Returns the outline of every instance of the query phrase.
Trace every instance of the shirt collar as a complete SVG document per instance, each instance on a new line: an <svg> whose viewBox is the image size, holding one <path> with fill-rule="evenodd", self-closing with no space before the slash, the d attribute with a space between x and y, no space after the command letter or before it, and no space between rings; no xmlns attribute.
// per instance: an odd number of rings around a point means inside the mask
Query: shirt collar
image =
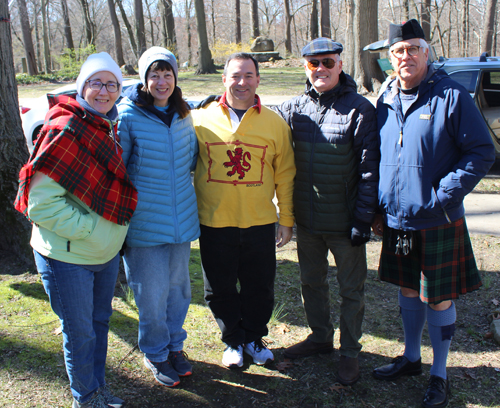
<svg viewBox="0 0 500 408"><path fill-rule="evenodd" d="M257 109L259 114L261 113L261 102L260 97L256 94L255 96L254 105L249 108L253 108ZM229 107L226 101L226 96L227 92L224 92L224 93L219 100L218 105L218 106L222 106L221 105L227 109L229 109Z"/></svg>

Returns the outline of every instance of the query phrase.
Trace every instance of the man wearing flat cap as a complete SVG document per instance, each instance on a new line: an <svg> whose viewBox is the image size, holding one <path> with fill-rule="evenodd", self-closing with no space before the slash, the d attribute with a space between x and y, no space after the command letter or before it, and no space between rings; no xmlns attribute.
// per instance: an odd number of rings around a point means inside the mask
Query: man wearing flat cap
<svg viewBox="0 0 500 408"><path fill-rule="evenodd" d="M402 24L391 24L389 32L390 56L396 75L377 102L377 115L381 152L379 194L379 207L382 214L377 216L373 225L374 233L384 236L379 269L380 279L398 285L400 289L398 297L405 338L405 350L403 355L395 358L390 364L375 369L372 374L377 379L391 381L406 375L410 376L422 374L420 347L423 328L426 321L434 355L428 387L422 401L423 408L447 407L449 390L446 368L448 352L455 328L456 310L452 300L481 286L480 280L464 216L463 199L487 172L494 161L494 150L487 128L467 90L449 78L445 71L427 64L428 48L422 28L415 19Z"/></svg>
<svg viewBox="0 0 500 408"><path fill-rule="evenodd" d="M365 243L370 239L370 229L377 203L379 153L376 129L375 109L369 101L357 93L355 81L342 71L342 45L327 38L318 38L306 45L302 51L307 79L305 93L284 103L275 109L291 126L297 170L294 189L294 208L297 227L297 246L301 277L303 303L307 320L312 332L306 339L286 349L284 355L291 359L332 352L334 330L331 310L328 277L328 250L333 254L337 269L336 274L341 299L340 312L340 357L337 381L348 386L359 379L358 355L361 349L362 324L364 313L364 287L367 271Z"/></svg>

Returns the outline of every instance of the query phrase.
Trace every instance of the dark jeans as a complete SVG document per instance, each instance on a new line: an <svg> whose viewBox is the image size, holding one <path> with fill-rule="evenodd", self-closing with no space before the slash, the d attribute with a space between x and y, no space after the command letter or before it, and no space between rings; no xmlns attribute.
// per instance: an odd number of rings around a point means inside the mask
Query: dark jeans
<svg viewBox="0 0 500 408"><path fill-rule="evenodd" d="M232 227L214 228L201 225L200 248L205 288L205 299L213 314L222 332L222 341L233 347L260 339L268 334L267 325L272 313L274 302L274 282L276 271L275 238L275 224L270 224L243 229ZM238 280L240 287L239 293L237 286Z"/></svg>

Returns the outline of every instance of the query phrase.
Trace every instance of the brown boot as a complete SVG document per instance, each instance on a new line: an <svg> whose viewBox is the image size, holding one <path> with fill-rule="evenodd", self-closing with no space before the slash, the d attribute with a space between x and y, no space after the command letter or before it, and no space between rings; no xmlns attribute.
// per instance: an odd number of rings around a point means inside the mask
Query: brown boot
<svg viewBox="0 0 500 408"><path fill-rule="evenodd" d="M284 357L289 359L293 359L305 357L317 354L325 354L333 352L333 341L322 343L317 343L307 338L307 339L285 349L284 353Z"/></svg>
<svg viewBox="0 0 500 408"><path fill-rule="evenodd" d="M345 356L341 355L339 362L339 368L337 378L338 382L344 385L351 385L358 381L360 376L359 371L358 358L352 358Z"/></svg>

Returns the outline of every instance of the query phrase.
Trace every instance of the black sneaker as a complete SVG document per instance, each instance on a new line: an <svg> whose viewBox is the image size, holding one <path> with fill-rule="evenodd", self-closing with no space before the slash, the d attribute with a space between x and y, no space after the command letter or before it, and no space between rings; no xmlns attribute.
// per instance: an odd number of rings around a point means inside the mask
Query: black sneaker
<svg viewBox="0 0 500 408"><path fill-rule="evenodd" d="M125 406L125 401L120 398L113 395L110 391L107 385L103 385L105 386L99 388L99 393L102 395L105 402L108 406L108 407L115 408L121 408Z"/></svg>
<svg viewBox="0 0 500 408"><path fill-rule="evenodd" d="M172 387L177 386L180 382L179 376L172 366L168 360L159 363L157 362L153 362L148 359L144 356L144 362L146 367L150 369L153 373L157 381L163 385L168 387Z"/></svg>
<svg viewBox="0 0 500 408"><path fill-rule="evenodd" d="M188 376L192 374L192 365L187 361L188 357L186 353L183 350L175 352L169 352L168 359L171 365L180 377Z"/></svg>

